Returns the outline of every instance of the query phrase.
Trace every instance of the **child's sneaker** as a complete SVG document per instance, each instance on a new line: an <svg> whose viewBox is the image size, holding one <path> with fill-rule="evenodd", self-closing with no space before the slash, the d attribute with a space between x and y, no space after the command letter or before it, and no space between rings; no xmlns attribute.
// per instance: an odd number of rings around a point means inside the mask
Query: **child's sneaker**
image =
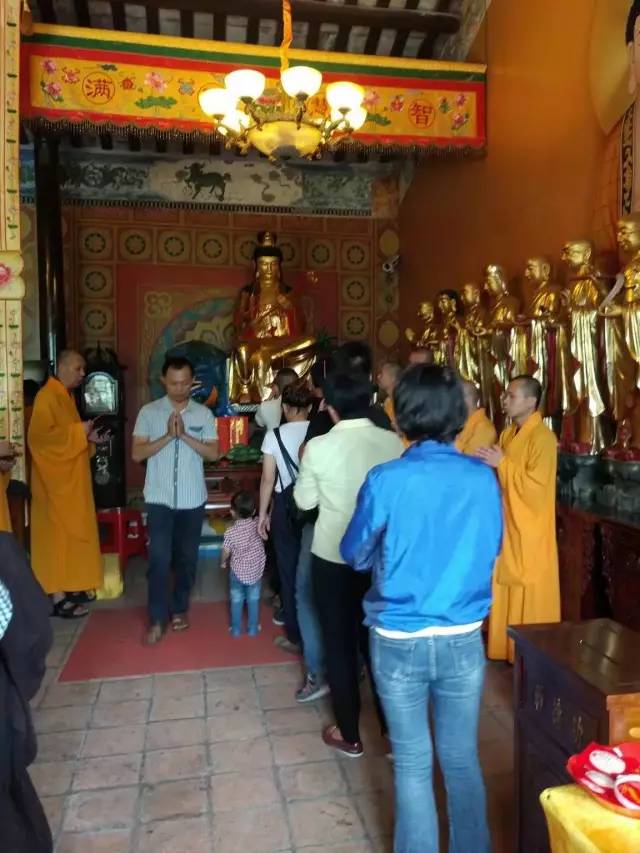
<svg viewBox="0 0 640 853"><path fill-rule="evenodd" d="M259 625L254 629L250 629L247 631L247 635L250 636L257 636L261 631L261 626Z"/></svg>
<svg viewBox="0 0 640 853"><path fill-rule="evenodd" d="M233 627L229 627L229 631L230 635L234 637L238 637L241 636L241 630L232 628Z"/></svg>
<svg viewBox="0 0 640 853"><path fill-rule="evenodd" d="M324 681L317 680L317 677L307 673L304 685L295 693L297 702L302 703L310 702L329 694L329 685Z"/></svg>

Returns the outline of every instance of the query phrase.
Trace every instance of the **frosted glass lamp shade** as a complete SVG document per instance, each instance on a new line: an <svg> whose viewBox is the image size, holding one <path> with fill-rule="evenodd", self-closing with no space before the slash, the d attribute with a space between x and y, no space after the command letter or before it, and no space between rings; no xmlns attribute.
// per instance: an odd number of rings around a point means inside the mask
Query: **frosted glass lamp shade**
<svg viewBox="0 0 640 853"><path fill-rule="evenodd" d="M302 66L295 66L287 69L281 73L281 81L284 91L292 98L301 97L308 98L318 93L322 83L322 73L312 67Z"/></svg>
<svg viewBox="0 0 640 853"><path fill-rule="evenodd" d="M201 91L198 97L200 107L206 115L218 118L234 110L237 105L237 98L230 92L226 89L220 88L208 88Z"/></svg>
<svg viewBox="0 0 640 853"><path fill-rule="evenodd" d="M342 121L344 119L355 132L363 126L367 119L368 113L364 107L358 107L350 110L345 114L338 110L332 110L331 115L332 122Z"/></svg>
<svg viewBox="0 0 640 853"><path fill-rule="evenodd" d="M224 116L221 123L226 128L239 135L244 129L248 127L251 122L250 116L240 110L235 109Z"/></svg>
<svg viewBox="0 0 640 853"><path fill-rule="evenodd" d="M226 75L225 80L225 87L238 99L245 99L256 100L261 97L264 91L266 82L265 77L262 73L251 69L239 69Z"/></svg>
<svg viewBox="0 0 640 853"><path fill-rule="evenodd" d="M327 88L326 93L327 101L332 110L352 110L360 107L364 98L364 89L360 86L351 82L344 81L330 84Z"/></svg>

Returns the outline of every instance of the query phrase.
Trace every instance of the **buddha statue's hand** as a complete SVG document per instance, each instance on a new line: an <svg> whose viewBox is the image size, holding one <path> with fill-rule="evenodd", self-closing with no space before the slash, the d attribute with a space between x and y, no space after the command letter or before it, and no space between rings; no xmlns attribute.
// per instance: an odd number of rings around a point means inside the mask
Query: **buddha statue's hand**
<svg viewBox="0 0 640 853"><path fill-rule="evenodd" d="M416 339L416 334L412 329L408 328L405 331L405 337L410 343L414 343Z"/></svg>

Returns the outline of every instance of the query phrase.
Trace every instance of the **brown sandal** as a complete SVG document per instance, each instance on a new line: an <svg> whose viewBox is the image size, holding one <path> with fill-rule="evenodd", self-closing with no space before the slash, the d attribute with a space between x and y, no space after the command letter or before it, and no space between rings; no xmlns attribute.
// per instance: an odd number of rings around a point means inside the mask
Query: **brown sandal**
<svg viewBox="0 0 640 853"><path fill-rule="evenodd" d="M177 614L172 617L171 622L171 627L174 632L179 632L187 630L189 627L189 622L186 614Z"/></svg>

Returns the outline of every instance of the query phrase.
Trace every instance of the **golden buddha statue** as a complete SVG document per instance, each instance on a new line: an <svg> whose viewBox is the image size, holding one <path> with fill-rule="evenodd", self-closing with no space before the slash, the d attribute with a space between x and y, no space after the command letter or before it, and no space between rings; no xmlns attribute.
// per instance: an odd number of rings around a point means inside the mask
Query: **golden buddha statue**
<svg viewBox="0 0 640 853"><path fill-rule="evenodd" d="M492 397L491 413L496 412L498 426L502 421L501 410L501 399L512 377L528 372L529 350L526 325L522 321L519 314L519 300L508 292L506 272L502 267L492 264L485 269L484 286L492 301L488 323L491 334L491 353L494 364L494 387Z"/></svg>
<svg viewBox="0 0 640 853"><path fill-rule="evenodd" d="M568 292L552 280L552 266L550 261L543 257L534 257L527 261L524 276L525 280L535 288L529 313L531 328L531 354L534 364L533 375L541 383L543 390L543 400L540 408L544 418L560 417L569 407L569 396L571 380L571 354L569 344L568 327L569 315L568 311L569 299Z"/></svg>
<svg viewBox="0 0 640 853"><path fill-rule="evenodd" d="M622 440L622 434L630 434L630 448L640 448L640 226L640 215L636 214L622 218L617 225L617 240L620 251L631 258L622 271L622 276L600 307L600 312L605 318L605 343L607 374L607 382L612 413L617 425L616 445L625 450L627 442Z"/></svg>
<svg viewBox="0 0 640 853"><path fill-rule="evenodd" d="M461 324L458 318L459 312L459 296L455 290L444 290L438 293L436 301L437 317L437 324L435 329L436 341L434 355L434 363L440 365L455 366L455 352Z"/></svg>
<svg viewBox="0 0 640 853"><path fill-rule="evenodd" d="M605 412L603 373L599 356L599 330L598 309L607 291L593 264L594 245L588 240L566 242L561 257L570 272L569 289L570 326L570 350L573 361L572 374L568 399L563 418L562 435L563 443L569 450L579 453L597 453L605 447L603 416Z"/></svg>
<svg viewBox="0 0 640 853"><path fill-rule="evenodd" d="M405 338L417 349L427 349L433 351L438 343L438 337L435 322L435 308L433 302L429 301L425 301L420 304L417 316L419 320L423 323L423 332L418 336L415 331L410 328L405 329Z"/></svg>
<svg viewBox="0 0 640 853"><path fill-rule="evenodd" d="M482 404L489 412L491 417L495 417L496 412L492 411L493 365L490 348L491 342L491 332L488 327L486 312L482 305L482 295L480 287L475 283L469 282L462 287L461 296L464 314L457 340L455 354L455 362L458 373L464 378L480 388Z"/></svg>
<svg viewBox="0 0 640 853"><path fill-rule="evenodd" d="M260 402L268 397L275 372L282 367L292 367L301 377L305 375L315 360L315 339L304 334L304 316L293 301L290 288L286 287L281 279L282 254L275 234L266 230L258 235L258 245L254 253L255 274L253 282L241 291L234 316L237 343L230 360L229 399L233 402Z"/></svg>

